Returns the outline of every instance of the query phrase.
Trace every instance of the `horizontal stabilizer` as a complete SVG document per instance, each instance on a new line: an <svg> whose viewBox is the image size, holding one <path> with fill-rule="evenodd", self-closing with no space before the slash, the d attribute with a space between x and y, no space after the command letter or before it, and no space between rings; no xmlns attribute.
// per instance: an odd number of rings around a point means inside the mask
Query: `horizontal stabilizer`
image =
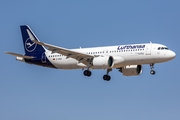
<svg viewBox="0 0 180 120"><path fill-rule="evenodd" d="M17 57L21 57L27 59L32 59L36 57L31 56L26 56L24 55L11 52L6 52L4 53L9 54Z"/></svg>

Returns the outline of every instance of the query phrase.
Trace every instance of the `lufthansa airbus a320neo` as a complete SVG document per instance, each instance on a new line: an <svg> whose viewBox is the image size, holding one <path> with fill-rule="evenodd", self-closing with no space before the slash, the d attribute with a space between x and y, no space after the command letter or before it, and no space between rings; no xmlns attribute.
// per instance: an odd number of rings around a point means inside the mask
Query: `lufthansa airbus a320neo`
<svg viewBox="0 0 180 120"><path fill-rule="evenodd" d="M89 77L92 74L90 70L97 69L106 69L107 71L103 77L104 81L109 81L111 78L109 73L114 67L125 76L131 76L140 75L142 72L142 64L149 64L151 69L150 72L153 76L155 73L154 68L154 64L159 63L166 62L171 60L175 58L176 54L166 46L161 44L151 43L135 44L121 45L111 46L93 47L89 48L69 49L65 48L56 46L42 42L38 39L29 26L25 25L20 26L25 53L24 55L11 52L5 52L8 54L15 56L17 60L27 63L41 66L46 67L61 69L85 69L83 73L84 75Z"/></svg>

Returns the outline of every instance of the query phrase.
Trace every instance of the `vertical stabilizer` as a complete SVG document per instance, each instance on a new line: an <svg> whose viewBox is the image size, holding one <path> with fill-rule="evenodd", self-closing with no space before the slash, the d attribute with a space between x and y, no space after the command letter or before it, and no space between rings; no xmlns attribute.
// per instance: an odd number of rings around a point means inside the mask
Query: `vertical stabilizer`
<svg viewBox="0 0 180 120"><path fill-rule="evenodd" d="M44 53L45 51L45 50L44 46L39 45L33 42L32 40L36 40L39 41L35 34L33 32L30 28L30 27L26 25L21 25L23 26L20 26L22 36L23 42L25 53L25 55L32 56L40 55Z"/></svg>

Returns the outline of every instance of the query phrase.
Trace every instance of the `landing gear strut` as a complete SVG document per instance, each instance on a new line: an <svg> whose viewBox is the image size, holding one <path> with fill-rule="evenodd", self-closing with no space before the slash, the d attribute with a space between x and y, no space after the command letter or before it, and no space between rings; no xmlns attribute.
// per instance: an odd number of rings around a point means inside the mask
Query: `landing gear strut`
<svg viewBox="0 0 180 120"><path fill-rule="evenodd" d="M92 73L91 72L90 70L85 70L84 73L84 75L90 77Z"/></svg>
<svg viewBox="0 0 180 120"><path fill-rule="evenodd" d="M103 79L106 81L110 81L111 77L108 75L111 70L112 72L112 69L107 69L107 73L103 76Z"/></svg>
<svg viewBox="0 0 180 120"><path fill-rule="evenodd" d="M156 72L153 70L154 66L153 62L151 65L150 63L150 67L151 69L150 74L155 75Z"/></svg>

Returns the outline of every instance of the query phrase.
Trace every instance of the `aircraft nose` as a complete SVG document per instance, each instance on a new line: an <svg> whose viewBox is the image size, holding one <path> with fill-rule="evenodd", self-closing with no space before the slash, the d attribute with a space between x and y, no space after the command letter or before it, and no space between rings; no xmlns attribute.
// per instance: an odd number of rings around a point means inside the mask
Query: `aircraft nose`
<svg viewBox="0 0 180 120"><path fill-rule="evenodd" d="M170 55L168 56L172 59L176 57L176 53L172 51L171 51Z"/></svg>

